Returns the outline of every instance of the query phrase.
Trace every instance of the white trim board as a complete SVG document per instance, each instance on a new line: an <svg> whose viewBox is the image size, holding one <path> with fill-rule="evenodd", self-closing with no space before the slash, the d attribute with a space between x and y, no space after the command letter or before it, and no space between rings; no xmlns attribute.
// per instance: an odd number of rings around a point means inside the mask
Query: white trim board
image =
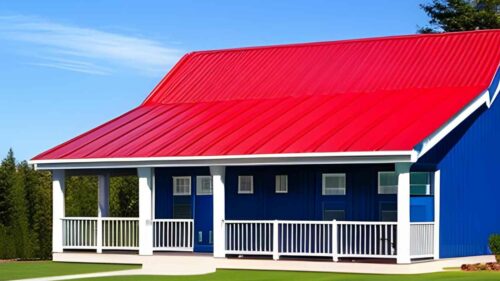
<svg viewBox="0 0 500 281"><path fill-rule="evenodd" d="M376 163L385 163L416 162L415 151L373 151L371 152L347 152L325 153L305 153L283 154L238 155L216 156L197 156L175 157L107 158L85 159L65 159L43 160L33 160L28 162L34 165L36 169L43 170L70 169L98 169L121 168L154 167L179 167L202 166L230 166L261 165L286 165L329 164L353 164Z"/></svg>
<svg viewBox="0 0 500 281"><path fill-rule="evenodd" d="M483 104L490 108L490 98L489 91L485 90L482 94L477 97L452 118L449 120L435 132L426 138L414 148L417 154L417 159L421 157L429 151L451 132L470 116L479 109Z"/></svg>

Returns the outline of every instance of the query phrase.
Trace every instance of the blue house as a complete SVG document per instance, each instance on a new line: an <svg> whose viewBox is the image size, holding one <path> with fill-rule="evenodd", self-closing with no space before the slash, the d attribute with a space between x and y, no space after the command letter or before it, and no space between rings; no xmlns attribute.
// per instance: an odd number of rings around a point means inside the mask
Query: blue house
<svg viewBox="0 0 500 281"><path fill-rule="evenodd" d="M92 130L34 157L31 161L37 169L53 171L53 253L89 249L102 253L107 250L137 250L140 256L162 251L208 252L217 258L236 256L266 256L277 260L288 256L304 258L326 257L333 259L370 258L391 259L402 265L416 260L485 255L490 254L487 241L490 234L500 232L500 183L496 174L500 171L500 106L495 102L499 91L500 30L417 35L193 52L184 56L138 107ZM78 174L97 175L99 180L98 217L66 217L64 209L65 177ZM109 177L136 174L139 179L139 218L109 218Z"/></svg>

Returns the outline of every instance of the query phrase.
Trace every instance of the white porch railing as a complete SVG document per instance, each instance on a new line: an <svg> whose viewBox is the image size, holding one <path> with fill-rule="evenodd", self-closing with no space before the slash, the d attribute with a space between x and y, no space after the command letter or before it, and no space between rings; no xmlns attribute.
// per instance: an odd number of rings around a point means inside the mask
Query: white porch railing
<svg viewBox="0 0 500 281"><path fill-rule="evenodd" d="M397 228L397 222L364 222L342 221L260 221L230 220L225 222L226 242L225 246L226 254L271 255L277 260L280 256L321 256L332 257L335 261L340 257L363 257L396 258Z"/></svg>
<svg viewBox="0 0 500 281"><path fill-rule="evenodd" d="M151 222L153 222L153 250L162 251L193 251L194 225L194 219L156 219Z"/></svg>
<svg viewBox="0 0 500 281"><path fill-rule="evenodd" d="M102 221L102 249L132 250L136 250L139 249L139 218L111 218L107 217L98 220Z"/></svg>
<svg viewBox="0 0 500 281"><path fill-rule="evenodd" d="M337 223L338 239L338 257L365 257L388 258L396 258L396 244L397 222L344 222L342 221Z"/></svg>
<svg viewBox="0 0 500 281"><path fill-rule="evenodd" d="M434 256L434 222L421 222L419 223L410 223L410 254L411 258L426 258Z"/></svg>
<svg viewBox="0 0 500 281"><path fill-rule="evenodd" d="M63 249L93 249L100 250L104 249L121 250L137 250L139 241L138 218L116 218L76 217L67 217L62 219L63 223ZM98 233L101 233L100 238Z"/></svg>
<svg viewBox="0 0 500 281"><path fill-rule="evenodd" d="M273 254L273 245L274 225L272 221L254 221L246 220L244 221L225 221L226 241L226 254L236 254L269 255Z"/></svg>
<svg viewBox="0 0 500 281"><path fill-rule="evenodd" d="M62 218L63 232L63 247L66 249L95 249L97 246L97 218L77 217L70 218Z"/></svg>

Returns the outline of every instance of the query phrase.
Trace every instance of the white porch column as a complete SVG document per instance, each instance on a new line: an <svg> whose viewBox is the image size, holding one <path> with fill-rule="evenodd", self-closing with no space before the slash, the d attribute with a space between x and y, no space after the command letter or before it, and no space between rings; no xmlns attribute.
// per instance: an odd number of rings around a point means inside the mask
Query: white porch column
<svg viewBox="0 0 500 281"><path fill-rule="evenodd" d="M98 253L102 253L102 222L101 218L105 217L109 217L109 184L110 180L109 178L109 174L98 175L98 218L96 230L97 230L97 239L96 243L97 247L96 252Z"/></svg>
<svg viewBox="0 0 500 281"><path fill-rule="evenodd" d="M152 209L152 190L153 168L138 168L139 186L139 255L153 255L153 240Z"/></svg>
<svg viewBox="0 0 500 281"><path fill-rule="evenodd" d="M398 178L397 201L397 263L399 264L410 263L410 192L410 169L411 163L397 163L395 166L396 173Z"/></svg>
<svg viewBox="0 0 500 281"><path fill-rule="evenodd" d="M440 255L440 170L439 170L434 173L434 259L439 259Z"/></svg>
<svg viewBox="0 0 500 281"><path fill-rule="evenodd" d="M225 258L225 234L224 225L223 221L225 220L225 166L210 166L210 172L212 176L213 185L213 256L217 258Z"/></svg>
<svg viewBox="0 0 500 281"><path fill-rule="evenodd" d="M53 216L52 239L52 253L59 253L63 252L63 224L62 219L65 215L65 170L52 170L52 186Z"/></svg>

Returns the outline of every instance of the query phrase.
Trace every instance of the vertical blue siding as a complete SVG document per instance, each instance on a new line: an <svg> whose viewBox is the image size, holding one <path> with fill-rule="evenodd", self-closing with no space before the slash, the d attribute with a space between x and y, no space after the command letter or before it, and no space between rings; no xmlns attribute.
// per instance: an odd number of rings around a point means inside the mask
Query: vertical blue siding
<svg viewBox="0 0 500 281"><path fill-rule="evenodd" d="M471 116L424 157L420 160L421 162L436 163L441 171L441 188L440 249L441 257L452 257L490 254L487 244L488 236L492 233L500 233L500 147L500 105L497 100L488 111L485 106Z"/></svg>
<svg viewBox="0 0 500 281"><path fill-rule="evenodd" d="M323 220L323 208L345 210L345 220L362 220L375 221L379 220L379 207L381 202L391 203L396 209L396 195L377 195L377 179L378 171L389 171L394 170L394 165L316 165L312 166L229 167L226 172L226 219L278 219L301 220ZM346 195L332 196L322 196L322 173L346 173ZM238 175L254 175L254 194L238 194L237 190L238 184ZM275 194L275 177L279 174L288 174L288 194Z"/></svg>

